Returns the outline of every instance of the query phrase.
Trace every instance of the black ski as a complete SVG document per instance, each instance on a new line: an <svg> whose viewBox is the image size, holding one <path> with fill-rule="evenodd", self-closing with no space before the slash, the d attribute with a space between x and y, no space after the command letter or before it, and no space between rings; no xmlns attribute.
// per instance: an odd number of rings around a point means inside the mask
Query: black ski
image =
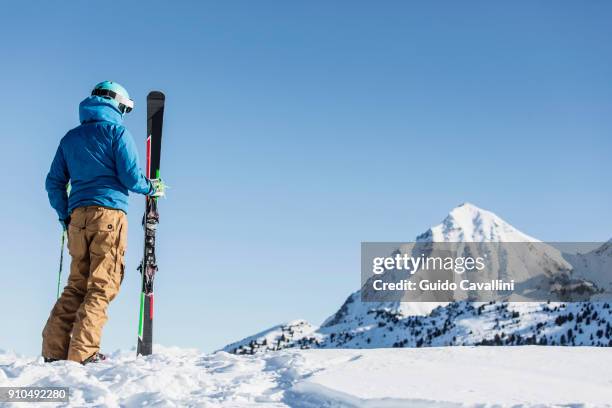
<svg viewBox="0 0 612 408"><path fill-rule="evenodd" d="M157 198L147 196L145 212L143 219L144 235L144 254L142 262L139 268L142 276L142 287L140 299L140 308L137 351L137 355L150 355L152 351L152 336L154 297L153 286L155 274L157 270L155 247L156 230L159 219L157 204ZM147 118L146 177L151 178L160 178L160 160L163 118L165 98L164 93L157 91L151 91L147 97Z"/></svg>

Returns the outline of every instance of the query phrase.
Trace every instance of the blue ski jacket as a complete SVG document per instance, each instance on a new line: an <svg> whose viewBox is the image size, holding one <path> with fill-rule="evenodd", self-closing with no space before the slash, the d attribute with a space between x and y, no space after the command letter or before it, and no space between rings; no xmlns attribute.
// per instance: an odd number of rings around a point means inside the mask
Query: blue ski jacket
<svg viewBox="0 0 612 408"><path fill-rule="evenodd" d="M139 194L153 194L151 183L140 169L137 149L132 136L122 124L123 114L108 100L98 96L91 96L80 102L79 111L81 125L69 131L61 140L46 179L46 188L51 206L55 209L61 221L65 220L75 208L91 205L97 205L121 210L127 213L128 203L128 190ZM70 194L66 193L69 181L71 186Z"/></svg>

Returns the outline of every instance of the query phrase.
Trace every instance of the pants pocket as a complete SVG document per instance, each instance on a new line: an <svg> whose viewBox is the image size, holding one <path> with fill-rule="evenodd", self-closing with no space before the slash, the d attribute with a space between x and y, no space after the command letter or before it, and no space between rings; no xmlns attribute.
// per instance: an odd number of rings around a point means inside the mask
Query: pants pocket
<svg viewBox="0 0 612 408"><path fill-rule="evenodd" d="M88 251L88 250L84 235L84 230L74 227L71 225L68 230L67 235L67 245L69 254L74 258L82 258Z"/></svg>
<svg viewBox="0 0 612 408"><path fill-rule="evenodd" d="M121 229L121 221L124 217L124 215L120 210L116 210L99 207L90 207L90 213L87 222L87 230L91 232L98 232L115 233Z"/></svg>
<svg viewBox="0 0 612 408"><path fill-rule="evenodd" d="M67 228L67 236L68 240L67 245L69 253L72 257L81 258L87 253L87 246L85 238L85 218L83 213L80 209L76 209L71 216L71 221Z"/></svg>
<svg viewBox="0 0 612 408"><path fill-rule="evenodd" d="M111 285L112 290L110 292L110 300L112 300L116 297L120 290L125 274L125 266L123 253L125 252L121 249L117 249L117 257L115 263L115 267L110 278L112 287Z"/></svg>
<svg viewBox="0 0 612 408"><path fill-rule="evenodd" d="M98 256L103 256L106 254L112 254L117 257L119 256L119 249L123 247L121 240L123 222L125 215L119 210L113 210L100 207L92 207L90 211L89 217L87 221L86 229L89 235L93 236L91 247L91 252Z"/></svg>

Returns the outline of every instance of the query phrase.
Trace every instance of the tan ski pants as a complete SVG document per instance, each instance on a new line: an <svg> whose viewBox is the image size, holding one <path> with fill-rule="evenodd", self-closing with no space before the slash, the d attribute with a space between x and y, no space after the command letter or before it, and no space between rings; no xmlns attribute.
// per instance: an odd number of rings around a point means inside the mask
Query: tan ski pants
<svg viewBox="0 0 612 408"><path fill-rule="evenodd" d="M64 359L81 362L99 351L102 329L107 320L107 306L117 296L124 274L124 256L127 244L127 217L122 211L98 206L88 206L75 209L72 213L68 233L68 247L72 260L67 284L52 310L43 332L42 355L47 358Z"/></svg>

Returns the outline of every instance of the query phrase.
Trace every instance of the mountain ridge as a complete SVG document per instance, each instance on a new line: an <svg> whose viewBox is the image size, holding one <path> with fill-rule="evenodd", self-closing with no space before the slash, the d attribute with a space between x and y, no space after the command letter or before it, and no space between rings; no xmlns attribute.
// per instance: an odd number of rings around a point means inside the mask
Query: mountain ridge
<svg viewBox="0 0 612 408"><path fill-rule="evenodd" d="M338 310L317 327L303 320L299 320L279 325L224 347L225 351L240 354L249 354L286 348L349 348L412 347L458 345L511 345L538 344L612 346L612 310L607 302L548 303L544 302L433 302L360 302L363 287L349 295ZM491 242L524 242L536 244L534 259L545 259L547 263L543 268L553 277L569 279L574 267L569 258L556 249L520 231L494 213L469 203L464 203L451 210L444 220L416 237L416 242L446 242L461 245L469 243L480 244ZM583 263L581 276L593 278L586 270L604 255L606 261L594 276L600 278L612 265L612 239L598 249L591 251L588 260L580 259ZM523 268L524 278L531 278L535 264L512 252L511 247L504 256L514 260L514 267Z"/></svg>

